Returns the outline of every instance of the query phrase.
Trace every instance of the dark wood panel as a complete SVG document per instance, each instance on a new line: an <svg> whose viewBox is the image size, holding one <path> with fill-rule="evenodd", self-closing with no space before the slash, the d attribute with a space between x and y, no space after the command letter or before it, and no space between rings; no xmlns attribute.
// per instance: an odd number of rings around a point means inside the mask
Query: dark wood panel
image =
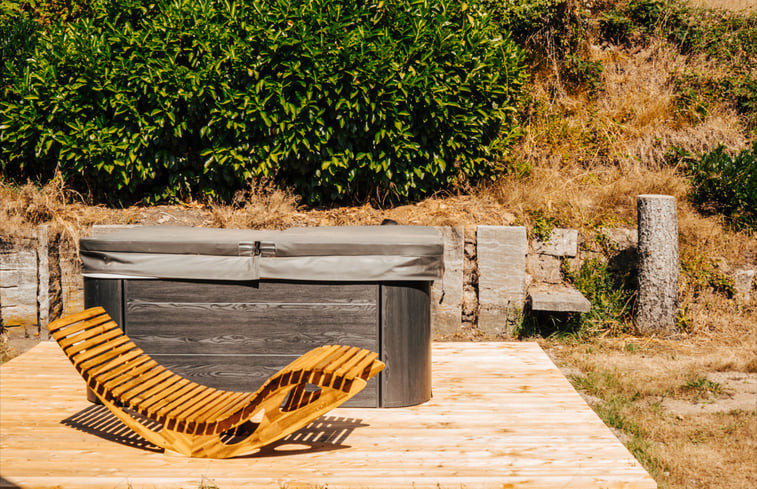
<svg viewBox="0 0 757 489"><path fill-rule="evenodd" d="M119 279L100 279L84 277L84 307L89 308L99 306L103 307L108 315L120 326L124 327L123 294L123 280ZM93 403L101 404L92 390L87 388L87 400Z"/></svg>
<svg viewBox="0 0 757 489"><path fill-rule="evenodd" d="M258 354L301 354L312 348L326 344L342 344L377 350L378 346L378 311L376 305L298 304L277 305L245 304L159 303L129 302L127 306L126 332L141 347L151 354L157 353Z"/></svg>
<svg viewBox="0 0 757 489"><path fill-rule="evenodd" d="M152 355L157 362L176 373L197 383L224 390L246 392L254 392L269 378L298 357L287 355ZM375 377L369 381L365 389L346 405L352 407L376 407L378 403L378 381Z"/></svg>
<svg viewBox="0 0 757 489"><path fill-rule="evenodd" d="M117 279L99 279L84 277L84 304L85 308L101 306L119 326L123 326L124 322L123 313L123 299L122 295L123 287L123 280Z"/></svg>
<svg viewBox="0 0 757 489"><path fill-rule="evenodd" d="M381 407L402 407L421 403L431 399L431 344L429 282L402 282L382 285L381 290L382 313L381 326L382 359L386 364L381 381Z"/></svg>
<svg viewBox="0 0 757 489"><path fill-rule="evenodd" d="M253 303L369 303L376 304L378 297L378 285L373 283L313 282L262 281L249 283L229 282L163 280L129 280L126 284L126 300L138 300L152 302Z"/></svg>

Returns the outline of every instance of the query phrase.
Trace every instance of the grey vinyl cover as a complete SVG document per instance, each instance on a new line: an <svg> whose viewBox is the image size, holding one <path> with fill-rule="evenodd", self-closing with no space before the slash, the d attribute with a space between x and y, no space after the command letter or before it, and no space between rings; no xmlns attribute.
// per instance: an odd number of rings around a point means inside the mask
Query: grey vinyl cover
<svg viewBox="0 0 757 489"><path fill-rule="evenodd" d="M84 276L125 276L151 278L246 281L273 279L316 281L426 281L440 278L443 270L443 242L434 228L419 226L371 226L292 228L287 230L241 230L159 226L124 229L80 240L80 253Z"/></svg>

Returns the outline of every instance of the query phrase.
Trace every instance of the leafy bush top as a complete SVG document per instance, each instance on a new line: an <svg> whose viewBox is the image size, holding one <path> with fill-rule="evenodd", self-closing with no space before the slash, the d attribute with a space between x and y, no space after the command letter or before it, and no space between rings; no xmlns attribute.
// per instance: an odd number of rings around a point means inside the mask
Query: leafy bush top
<svg viewBox="0 0 757 489"><path fill-rule="evenodd" d="M669 157L680 165L689 177L691 184L690 199L703 213L724 215L732 227L750 232L757 231L757 140L750 149L746 149L733 156L722 145L710 152L697 157L676 147Z"/></svg>
<svg viewBox="0 0 757 489"><path fill-rule="evenodd" d="M51 26L41 35L33 56L11 79L4 100L0 100L0 165L8 177L46 179L59 168L67 181L111 202L171 200L200 194L227 197L254 177L273 177L294 189L312 203L374 197L395 200L415 199L466 180L492 177L500 169L487 157L491 151L505 147L518 132L513 121L514 105L525 79L521 49L490 24L489 18L454 0L278 0L241 2L237 0L94 0L91 15Z"/></svg>

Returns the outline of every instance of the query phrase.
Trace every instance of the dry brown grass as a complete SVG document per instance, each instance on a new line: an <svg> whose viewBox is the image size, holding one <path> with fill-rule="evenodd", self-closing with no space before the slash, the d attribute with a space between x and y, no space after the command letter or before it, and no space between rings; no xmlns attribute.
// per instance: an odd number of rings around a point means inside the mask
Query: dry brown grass
<svg viewBox="0 0 757 489"><path fill-rule="evenodd" d="M596 340L587 344L542 343L596 411L653 475L661 488L752 488L757 482L757 469L753 463L757 436L757 397L755 397L757 341L747 337L741 348L726 347L699 341L663 341L650 339L622 338ZM745 379L741 382L721 384L709 378L720 378L716 372L730 372L730 376Z"/></svg>
<svg viewBox="0 0 757 489"><path fill-rule="evenodd" d="M701 7L730 10L740 12L752 13L757 12L757 2L754 0L688 0L689 4L695 7Z"/></svg>
<svg viewBox="0 0 757 489"><path fill-rule="evenodd" d="M742 122L733 111L724 106L714 108L704 120L691 121L677 113L674 76L688 69L708 69L713 73L718 67L700 56L682 56L664 41L657 41L648 46L631 51L616 47L591 48L591 60L603 62L602 90L593 96L585 93L570 94L560 87L559 78L552 73L542 73L536 76L532 92L533 102L525 136L514 152L513 161L534 166L547 164L551 166L592 168L596 166L617 165L624 169L641 165L646 168L659 168L670 146L678 146L697 153L709 151L721 143L737 151L748 144Z"/></svg>

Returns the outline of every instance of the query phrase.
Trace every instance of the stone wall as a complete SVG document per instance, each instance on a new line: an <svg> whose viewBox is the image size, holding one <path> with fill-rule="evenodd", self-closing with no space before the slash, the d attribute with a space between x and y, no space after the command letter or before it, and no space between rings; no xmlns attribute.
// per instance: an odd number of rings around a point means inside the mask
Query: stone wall
<svg viewBox="0 0 757 489"><path fill-rule="evenodd" d="M28 338L36 337L47 338L46 326L48 322L64 314L83 310L83 283L78 256L73 245L50 234L48 226L39 226L33 235L6 240L0 235L0 322L9 336Z"/></svg>

